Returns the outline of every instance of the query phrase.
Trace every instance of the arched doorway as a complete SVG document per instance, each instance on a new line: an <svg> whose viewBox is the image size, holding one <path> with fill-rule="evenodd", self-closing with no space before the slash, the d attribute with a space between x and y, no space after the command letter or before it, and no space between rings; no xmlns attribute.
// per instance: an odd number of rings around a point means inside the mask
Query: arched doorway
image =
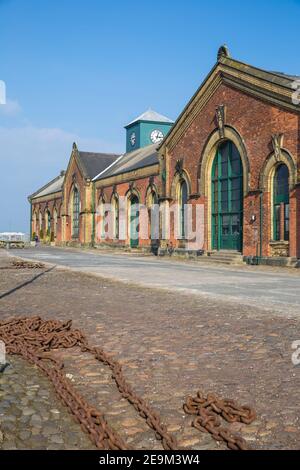
<svg viewBox="0 0 300 470"><path fill-rule="evenodd" d="M211 180L212 208L212 248L218 250L233 250L242 251L243 233L243 168L240 155L234 143L230 141L226 141L218 147L215 158L213 163Z"/></svg>
<svg viewBox="0 0 300 470"><path fill-rule="evenodd" d="M137 196L133 195L130 199L130 214L129 218L130 228L130 247L133 248L137 247L139 244L139 200Z"/></svg>

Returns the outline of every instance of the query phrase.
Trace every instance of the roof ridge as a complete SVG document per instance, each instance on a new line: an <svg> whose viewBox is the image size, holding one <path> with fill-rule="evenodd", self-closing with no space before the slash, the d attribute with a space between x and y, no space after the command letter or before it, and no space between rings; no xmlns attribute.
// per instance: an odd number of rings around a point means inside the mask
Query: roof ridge
<svg viewBox="0 0 300 470"><path fill-rule="evenodd" d="M81 150L78 149L78 152L81 153L96 155L104 155L111 156L109 155L113 156L120 155L119 153L107 152L96 152Z"/></svg>
<svg viewBox="0 0 300 470"><path fill-rule="evenodd" d="M259 72L261 72L274 76L281 78L285 78L286 80L291 81L296 78L300 78L300 76L288 74L286 74L282 72L271 71L242 61L234 58L232 57L222 55L219 59L217 63L222 64L229 65L228 62L232 62L240 64L251 69L253 69Z"/></svg>

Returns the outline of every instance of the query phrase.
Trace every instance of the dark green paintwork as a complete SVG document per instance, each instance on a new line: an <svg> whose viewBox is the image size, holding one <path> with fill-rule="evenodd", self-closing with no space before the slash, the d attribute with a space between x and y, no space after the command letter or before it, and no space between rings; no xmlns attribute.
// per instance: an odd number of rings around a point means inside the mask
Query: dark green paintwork
<svg viewBox="0 0 300 470"><path fill-rule="evenodd" d="M213 165L211 182L212 198L212 248L218 250L233 250L242 251L243 229L243 173L242 162L238 150L232 142L226 141L220 145L217 151Z"/></svg>

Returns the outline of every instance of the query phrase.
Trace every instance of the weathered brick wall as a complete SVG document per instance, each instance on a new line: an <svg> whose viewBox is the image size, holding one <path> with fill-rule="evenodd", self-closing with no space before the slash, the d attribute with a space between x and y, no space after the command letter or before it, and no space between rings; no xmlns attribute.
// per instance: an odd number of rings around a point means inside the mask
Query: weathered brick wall
<svg viewBox="0 0 300 470"><path fill-rule="evenodd" d="M62 241L67 243L72 242L82 244L86 244L91 243L91 236L92 196L92 182L87 183L83 176L75 158L71 157L70 165L67 172L64 184L64 192L63 215L65 222L64 236ZM70 202L74 185L75 184L79 191L80 199L79 233L79 238L75 240L72 237L72 208Z"/></svg>
<svg viewBox="0 0 300 470"><path fill-rule="evenodd" d="M130 194L131 190L139 196L139 203L146 205L146 198L147 190L151 184L158 189L159 181L159 176L153 176L150 181L149 177L138 179L134 181L131 187L130 181L112 186L108 186L101 188L97 188L95 195L96 203L96 208L99 207L99 200L104 196L105 203L110 203L114 192L120 197L126 197ZM100 228L101 221L101 217L98 210L95 217L96 222L95 237L95 243L105 243L117 245L129 245L130 241L128 235L126 240L122 240L112 239L106 238L104 241L101 237L101 232ZM152 240L147 240L139 239L139 246L150 246Z"/></svg>
<svg viewBox="0 0 300 470"><path fill-rule="evenodd" d="M191 192L196 194L198 190L198 181L199 167L206 142L211 133L216 129L215 111L217 106L222 104L226 106L226 125L234 127L243 140L246 149L250 167L249 182L249 193L244 202L244 212L243 251L245 255L255 255L257 248L255 237L257 230L259 238L259 195L250 192L259 189L259 177L267 157L272 153L271 134L284 133L284 146L299 164L300 153L299 124L299 115L282 109L226 85L222 84L216 91L204 108L181 137L175 147L168 152L170 160L169 165L170 170L167 176L170 185L176 172L175 166L177 160L183 159L183 166L190 176L192 185ZM291 207L290 256L300 256L299 223L296 214L300 214L299 204L296 200L299 190L291 193ZM269 242L271 237L270 226L271 215L269 194L264 194L263 201L264 215L263 238L263 255L270 255ZM207 223L211 224L206 210L205 222L207 234ZM256 215L256 221L251 223L251 215ZM203 195L198 201L207 203ZM179 245L173 238L172 243Z"/></svg>
<svg viewBox="0 0 300 470"><path fill-rule="evenodd" d="M40 239L40 233L42 229L44 236L44 240L46 240L47 230L46 223L46 219L45 215L46 211L50 211L51 223L51 233L56 234L55 241L60 243L61 237L61 218L60 216L62 200L61 196L54 196L53 199L41 200L38 202L32 202L32 235L35 231ZM54 224L55 222L54 217L54 213L55 209L57 212L57 219L56 230ZM42 223L40 226L39 219L39 215L40 211L42 215ZM36 214L36 223L35 225L34 218L34 214Z"/></svg>

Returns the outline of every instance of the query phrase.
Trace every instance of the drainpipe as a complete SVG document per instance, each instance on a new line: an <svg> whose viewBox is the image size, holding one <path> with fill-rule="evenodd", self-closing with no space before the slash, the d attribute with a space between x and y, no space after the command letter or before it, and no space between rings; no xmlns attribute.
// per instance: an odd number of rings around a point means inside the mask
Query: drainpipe
<svg viewBox="0 0 300 470"><path fill-rule="evenodd" d="M263 234L263 192L261 191L259 198L260 196L260 244L259 257L261 260L262 256L262 252Z"/></svg>
<svg viewBox="0 0 300 470"><path fill-rule="evenodd" d="M30 241L32 241L32 203L30 200Z"/></svg>
<svg viewBox="0 0 300 470"><path fill-rule="evenodd" d="M92 227L91 242L93 248L95 244L95 184L96 183L92 182Z"/></svg>

